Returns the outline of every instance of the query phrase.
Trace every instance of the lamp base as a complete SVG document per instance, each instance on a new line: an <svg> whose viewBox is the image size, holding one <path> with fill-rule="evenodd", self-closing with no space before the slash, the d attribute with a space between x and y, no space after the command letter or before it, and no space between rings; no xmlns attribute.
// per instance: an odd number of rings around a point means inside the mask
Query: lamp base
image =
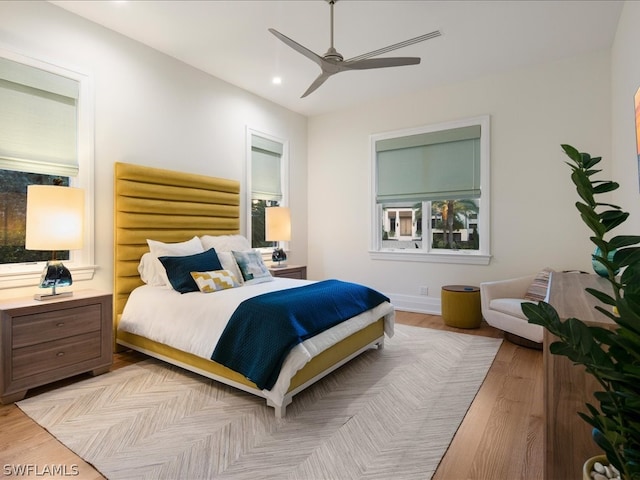
<svg viewBox="0 0 640 480"><path fill-rule="evenodd" d="M59 292L43 294L36 294L34 295L34 299L39 301L56 299L73 296L73 292L69 291L67 292Z"/></svg>
<svg viewBox="0 0 640 480"><path fill-rule="evenodd" d="M73 292L57 292L57 287L63 287L72 285L72 279L70 271L58 260L49 260L47 263L40 280L40 288L52 288L49 293L34 294L34 300L47 300L71 296Z"/></svg>
<svg viewBox="0 0 640 480"><path fill-rule="evenodd" d="M287 256L284 250L280 248L275 248L272 254L272 261L277 263L278 261L277 266L273 266L276 268L280 268L285 266L287 266L281 263L287 260Z"/></svg>

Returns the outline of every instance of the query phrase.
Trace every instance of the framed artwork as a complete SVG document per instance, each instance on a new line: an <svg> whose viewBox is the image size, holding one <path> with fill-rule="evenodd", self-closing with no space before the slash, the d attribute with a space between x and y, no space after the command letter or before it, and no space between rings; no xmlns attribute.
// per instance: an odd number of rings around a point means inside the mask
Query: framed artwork
<svg viewBox="0 0 640 480"><path fill-rule="evenodd" d="M635 112L636 139L636 151L637 157L638 169L639 189L640 187L640 89L639 87L634 96Z"/></svg>

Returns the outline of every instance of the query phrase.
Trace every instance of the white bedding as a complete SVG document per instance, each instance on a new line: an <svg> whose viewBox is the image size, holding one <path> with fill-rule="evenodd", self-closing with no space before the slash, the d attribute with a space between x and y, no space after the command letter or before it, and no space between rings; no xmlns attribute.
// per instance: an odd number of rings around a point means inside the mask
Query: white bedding
<svg viewBox="0 0 640 480"><path fill-rule="evenodd" d="M260 294L314 283L310 281L275 277L273 281L210 293L196 292L181 294L174 290L146 285L137 288L131 293L123 311L118 329L144 337L209 360L229 318L236 308L243 300ZM395 312L391 304L386 302L378 306L331 328L322 333L299 344L292 350L284 363L278 379L272 390L262 390L263 395L277 405L282 405L284 397L289 387L291 378L314 357L331 346L384 316L385 333L389 337L393 336Z"/></svg>

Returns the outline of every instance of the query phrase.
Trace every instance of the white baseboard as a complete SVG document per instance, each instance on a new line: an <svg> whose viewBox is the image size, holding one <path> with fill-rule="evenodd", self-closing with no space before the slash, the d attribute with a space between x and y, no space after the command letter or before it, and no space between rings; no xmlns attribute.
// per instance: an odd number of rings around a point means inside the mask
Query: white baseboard
<svg viewBox="0 0 640 480"><path fill-rule="evenodd" d="M387 294L395 308L398 310L437 315L441 315L441 299L436 297L423 296L419 295Z"/></svg>

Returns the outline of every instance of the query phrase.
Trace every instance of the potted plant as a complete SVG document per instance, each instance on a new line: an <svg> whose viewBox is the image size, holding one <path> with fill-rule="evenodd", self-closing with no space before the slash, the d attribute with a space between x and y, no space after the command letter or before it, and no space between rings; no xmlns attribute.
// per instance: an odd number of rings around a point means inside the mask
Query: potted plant
<svg viewBox="0 0 640 480"><path fill-rule="evenodd" d="M610 236L612 230L624 222L630 216L616 205L598 202L595 196L616 190L619 186L616 182L591 179L601 171L594 168L602 159L580 152L570 145L561 145L570 160L566 162L572 169L571 177L581 200L575 203L582 219L593 234L590 238L597 248L592 258L605 268L610 291L587 288L587 292L595 297L608 308L595 307L615 323L614 328L608 329L588 325L575 317L561 321L555 309L545 302L523 304L522 309L529 322L541 325L559 339L548 347L552 354L565 356L573 362L584 366L587 373L593 376L602 389L595 393L596 405L586 403L587 413L579 412L580 417L593 426L593 437L611 465L615 466L625 480L640 479L640 246L640 236L630 235Z"/></svg>

